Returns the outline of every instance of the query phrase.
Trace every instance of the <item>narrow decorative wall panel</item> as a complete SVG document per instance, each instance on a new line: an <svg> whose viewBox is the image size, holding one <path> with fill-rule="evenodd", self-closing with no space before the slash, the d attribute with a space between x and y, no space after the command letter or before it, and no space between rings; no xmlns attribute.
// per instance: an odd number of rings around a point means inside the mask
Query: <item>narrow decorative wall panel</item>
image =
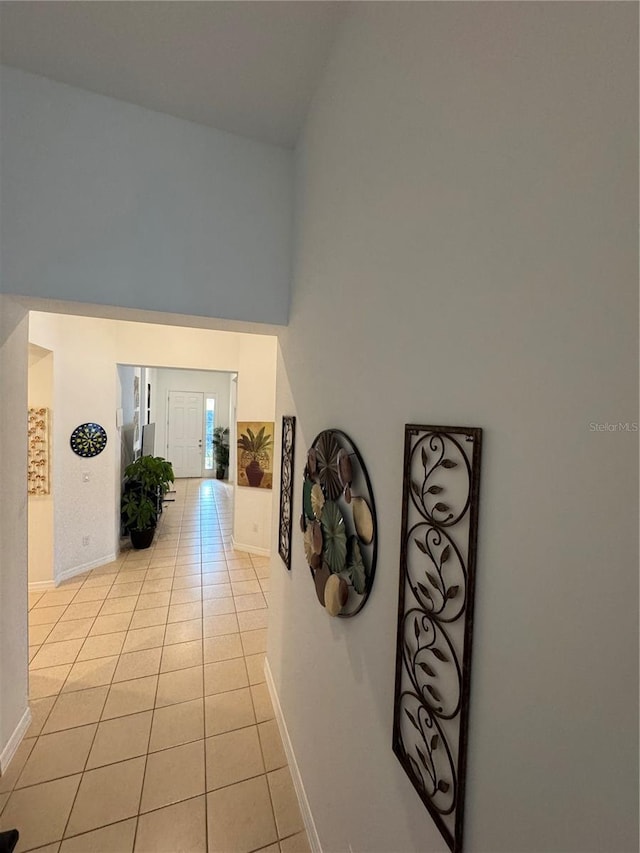
<svg viewBox="0 0 640 853"><path fill-rule="evenodd" d="M393 745L394 751L451 850L460 853L462 846L476 549L482 430L477 428L406 425L405 430L404 469Z"/></svg>
<svg viewBox="0 0 640 853"><path fill-rule="evenodd" d="M291 567L292 515L293 483L294 457L295 447L295 432L296 418L292 416L283 416L282 421L281 481L279 525L279 554L289 571Z"/></svg>
<svg viewBox="0 0 640 853"><path fill-rule="evenodd" d="M50 493L49 466L48 408L41 407L39 408L29 408L28 413L28 495L46 495Z"/></svg>

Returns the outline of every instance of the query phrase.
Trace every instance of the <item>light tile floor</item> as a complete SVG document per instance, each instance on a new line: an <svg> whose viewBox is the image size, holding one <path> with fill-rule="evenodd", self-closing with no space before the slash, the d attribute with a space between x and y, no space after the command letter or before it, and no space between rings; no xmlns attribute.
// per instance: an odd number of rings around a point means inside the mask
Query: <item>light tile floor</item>
<svg viewBox="0 0 640 853"><path fill-rule="evenodd" d="M181 480L176 483L175 502L167 504L151 550L124 550L119 559L49 591L30 595L30 693L33 721L8 770L0 779L0 829L19 828L19 851L38 850L42 853L235 853L306 853L309 848L264 676L270 561L231 549L230 487L216 480Z"/></svg>

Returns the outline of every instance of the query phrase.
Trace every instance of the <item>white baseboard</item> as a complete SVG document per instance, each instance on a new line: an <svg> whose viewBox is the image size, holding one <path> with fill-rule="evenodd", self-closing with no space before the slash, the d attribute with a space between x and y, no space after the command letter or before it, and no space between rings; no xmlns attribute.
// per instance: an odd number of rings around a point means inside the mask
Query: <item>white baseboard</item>
<svg viewBox="0 0 640 853"><path fill-rule="evenodd" d="M312 853L323 853L313 817L285 722L268 660L265 658L264 670L266 678L266 682L272 702L276 719L280 733L297 797Z"/></svg>
<svg viewBox="0 0 640 853"><path fill-rule="evenodd" d="M0 777L5 774L13 757L30 725L32 718L30 708L27 708L5 747L0 754Z"/></svg>
<svg viewBox="0 0 640 853"><path fill-rule="evenodd" d="M270 548L263 548L256 546L243 544L236 541L232 535L231 539L231 543L234 549L262 556L269 557L271 553Z"/></svg>
<svg viewBox="0 0 640 853"><path fill-rule="evenodd" d="M55 589L55 583L52 579L45 581L34 581L28 583L28 588L30 592L44 591L46 590Z"/></svg>
<svg viewBox="0 0 640 853"><path fill-rule="evenodd" d="M70 579L89 570L102 566L115 561L119 557L115 552L96 560L77 566L65 570L58 575L55 580L55 585L57 586L62 582Z"/></svg>

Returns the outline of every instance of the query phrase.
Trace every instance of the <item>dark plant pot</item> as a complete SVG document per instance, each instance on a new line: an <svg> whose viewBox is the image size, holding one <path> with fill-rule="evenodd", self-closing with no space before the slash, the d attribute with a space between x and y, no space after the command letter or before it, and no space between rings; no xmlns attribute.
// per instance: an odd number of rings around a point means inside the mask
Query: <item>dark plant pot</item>
<svg viewBox="0 0 640 853"><path fill-rule="evenodd" d="M255 487L259 486L264 475L264 473L259 463L254 459L245 469L246 475L250 486Z"/></svg>
<svg viewBox="0 0 640 853"><path fill-rule="evenodd" d="M216 475L217 479L222 480L225 478L226 467L218 467L216 473Z"/></svg>
<svg viewBox="0 0 640 853"><path fill-rule="evenodd" d="M130 530L131 543L133 548L140 550L149 548L152 544L155 532L155 527L144 530Z"/></svg>

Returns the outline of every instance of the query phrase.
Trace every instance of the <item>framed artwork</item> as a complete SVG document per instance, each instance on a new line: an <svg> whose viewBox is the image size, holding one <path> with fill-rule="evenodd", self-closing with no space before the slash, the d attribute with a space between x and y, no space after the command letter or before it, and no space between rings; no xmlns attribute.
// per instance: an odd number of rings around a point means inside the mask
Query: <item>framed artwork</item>
<svg viewBox="0 0 640 853"><path fill-rule="evenodd" d="M393 750L452 852L462 851L473 614L482 430L478 428L405 425L404 468L393 737Z"/></svg>
<svg viewBox="0 0 640 853"><path fill-rule="evenodd" d="M28 495L48 495L50 491L49 470L49 425L48 409L43 407L28 409Z"/></svg>
<svg viewBox="0 0 640 853"><path fill-rule="evenodd" d="M289 571L291 568L292 513L293 483L294 457L295 447L295 432L296 418L292 416L283 416L282 421L281 489L280 494L279 537L279 554Z"/></svg>
<svg viewBox="0 0 640 853"><path fill-rule="evenodd" d="M274 422L254 422L238 421L237 426L237 485L256 488L271 489L273 484L273 474Z"/></svg>

